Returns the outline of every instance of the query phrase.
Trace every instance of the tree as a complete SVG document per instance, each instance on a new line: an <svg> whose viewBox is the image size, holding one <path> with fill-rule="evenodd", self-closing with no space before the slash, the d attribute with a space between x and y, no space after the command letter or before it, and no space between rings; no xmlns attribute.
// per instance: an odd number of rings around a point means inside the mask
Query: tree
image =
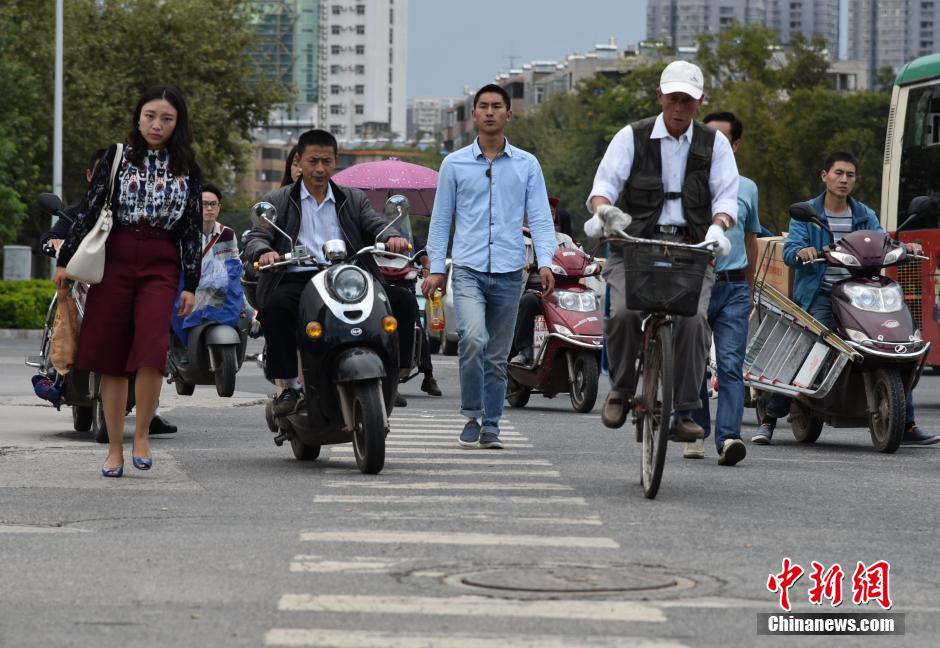
<svg viewBox="0 0 940 648"><path fill-rule="evenodd" d="M160 83L179 86L187 100L197 159L205 177L216 183L233 188L235 175L246 167L251 128L263 122L272 107L288 98L287 87L259 79L251 53L255 39L250 0L72 0L65 3L64 98L64 199L76 201L85 189L83 170L89 152L126 137L138 96L149 87ZM52 128L54 3L43 0L25 0L0 6L0 24L4 25L0 45L0 61L33 72L37 90L32 97L22 93L6 106L19 118L24 137L15 154L19 161L39 168L39 175L15 189L21 203L31 205L38 191L47 190L51 183L51 134ZM24 234L28 237L47 227L45 217L33 219Z"/></svg>

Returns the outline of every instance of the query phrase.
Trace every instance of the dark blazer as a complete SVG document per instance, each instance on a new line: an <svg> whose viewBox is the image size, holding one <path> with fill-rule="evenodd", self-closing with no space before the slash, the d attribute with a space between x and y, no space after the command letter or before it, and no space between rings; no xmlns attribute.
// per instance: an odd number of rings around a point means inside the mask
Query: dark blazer
<svg viewBox="0 0 940 648"><path fill-rule="evenodd" d="M348 187L341 187L330 181L336 203L336 212L349 255L374 242L380 231L388 225L388 220L381 214L373 210L364 192L359 189ZM273 204L279 214L275 223L295 241L299 235L302 211L300 205L300 189L301 177L294 183L268 193L263 199ZM247 261L253 263L267 252L274 251L283 254L290 251L290 241L274 230L254 227L246 237L244 255ZM259 310L263 308L267 295L276 288L284 274L284 269L274 271L260 272L256 293L256 300ZM382 281L382 276L370 254L358 258L357 263ZM382 236L382 241L402 235L395 229L389 227Z"/></svg>

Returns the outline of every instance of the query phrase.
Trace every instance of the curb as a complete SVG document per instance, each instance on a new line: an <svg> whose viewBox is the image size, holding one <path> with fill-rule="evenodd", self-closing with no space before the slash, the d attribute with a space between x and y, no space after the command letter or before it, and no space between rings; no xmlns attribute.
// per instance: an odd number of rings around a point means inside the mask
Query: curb
<svg viewBox="0 0 940 648"><path fill-rule="evenodd" d="M43 333L43 329L0 329L0 340L11 340L15 339L22 340L41 340Z"/></svg>

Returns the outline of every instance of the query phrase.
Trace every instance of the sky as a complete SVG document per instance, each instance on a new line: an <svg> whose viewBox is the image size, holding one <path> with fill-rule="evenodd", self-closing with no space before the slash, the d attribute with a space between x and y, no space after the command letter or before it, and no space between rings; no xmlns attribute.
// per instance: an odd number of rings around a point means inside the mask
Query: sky
<svg viewBox="0 0 940 648"><path fill-rule="evenodd" d="M560 60L570 53L590 51L596 43L606 43L612 35L620 47L636 43L646 36L646 0L473 0L469 2L458 0L409 0L409 38L407 96L463 96L464 86L475 88L492 81L498 73L510 69L510 57L515 57L514 66L518 67L533 60Z"/></svg>

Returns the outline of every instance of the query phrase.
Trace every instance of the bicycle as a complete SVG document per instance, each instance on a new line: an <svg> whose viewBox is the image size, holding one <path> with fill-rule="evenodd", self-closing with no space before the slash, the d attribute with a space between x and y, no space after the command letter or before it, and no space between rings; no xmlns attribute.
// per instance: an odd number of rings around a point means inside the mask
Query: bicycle
<svg viewBox="0 0 940 648"><path fill-rule="evenodd" d="M643 339L639 355L638 373L640 378L633 400L633 421L637 441L642 443L641 468L641 484L646 498L653 499L658 494L664 468L673 403L674 354L672 328L675 316L688 316L697 313L703 278L714 256L713 248L718 244L712 241L691 244L633 237L618 229L608 241L636 247L633 254L624 255L625 275L625 298L628 309L645 312L641 327Z"/></svg>

